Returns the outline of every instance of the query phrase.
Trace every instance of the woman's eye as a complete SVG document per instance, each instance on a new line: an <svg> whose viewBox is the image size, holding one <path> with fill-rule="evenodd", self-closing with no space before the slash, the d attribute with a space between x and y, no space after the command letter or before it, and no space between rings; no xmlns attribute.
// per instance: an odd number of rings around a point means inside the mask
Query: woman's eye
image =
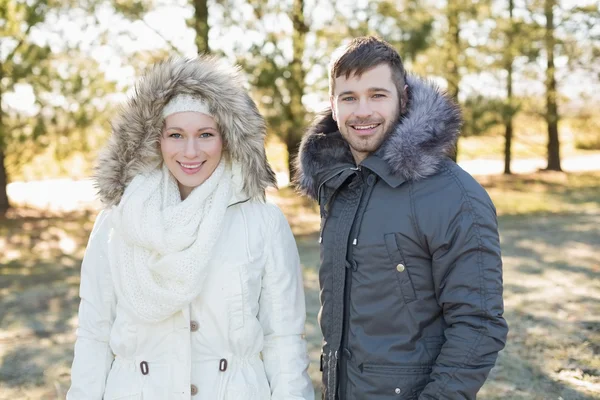
<svg viewBox="0 0 600 400"><path fill-rule="evenodd" d="M209 132L205 132L200 135L201 138L205 138L212 137L213 135L213 134Z"/></svg>
<svg viewBox="0 0 600 400"><path fill-rule="evenodd" d="M178 139L182 137L183 136L179 133L173 133L169 134L170 139L171 138Z"/></svg>

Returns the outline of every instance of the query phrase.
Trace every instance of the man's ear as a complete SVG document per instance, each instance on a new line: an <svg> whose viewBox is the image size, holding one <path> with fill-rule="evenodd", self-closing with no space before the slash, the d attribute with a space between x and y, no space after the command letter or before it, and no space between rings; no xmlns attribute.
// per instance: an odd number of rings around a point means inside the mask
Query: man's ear
<svg viewBox="0 0 600 400"><path fill-rule="evenodd" d="M401 109L400 111L403 116L407 111L408 101L408 85L405 84L401 94L401 101L400 99Z"/></svg>
<svg viewBox="0 0 600 400"><path fill-rule="evenodd" d="M337 118L335 109L334 104L334 97L332 96L330 96L330 103L332 114L332 116L333 120L337 122Z"/></svg>

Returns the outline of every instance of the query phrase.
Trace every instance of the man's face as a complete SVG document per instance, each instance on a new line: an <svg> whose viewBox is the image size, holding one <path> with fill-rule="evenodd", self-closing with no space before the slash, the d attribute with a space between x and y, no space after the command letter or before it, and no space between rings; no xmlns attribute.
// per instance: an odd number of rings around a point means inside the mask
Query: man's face
<svg viewBox="0 0 600 400"><path fill-rule="evenodd" d="M356 163L360 163L370 154L376 151L394 127L398 119L400 110L397 90L393 81L390 67L386 64L381 64L365 72L359 77L353 74L348 79L343 75L335 79L334 92L330 98L334 118L342 135L349 144Z"/></svg>

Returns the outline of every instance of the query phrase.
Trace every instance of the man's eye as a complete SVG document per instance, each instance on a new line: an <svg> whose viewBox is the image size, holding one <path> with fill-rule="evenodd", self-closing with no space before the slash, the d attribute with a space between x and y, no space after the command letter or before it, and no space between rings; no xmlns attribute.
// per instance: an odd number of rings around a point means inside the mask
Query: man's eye
<svg viewBox="0 0 600 400"><path fill-rule="evenodd" d="M387 97L383 94L374 94L373 97L376 98L382 98Z"/></svg>
<svg viewBox="0 0 600 400"><path fill-rule="evenodd" d="M346 96L348 97L344 97L343 96L342 101L351 101L355 100L355 98L351 96Z"/></svg>

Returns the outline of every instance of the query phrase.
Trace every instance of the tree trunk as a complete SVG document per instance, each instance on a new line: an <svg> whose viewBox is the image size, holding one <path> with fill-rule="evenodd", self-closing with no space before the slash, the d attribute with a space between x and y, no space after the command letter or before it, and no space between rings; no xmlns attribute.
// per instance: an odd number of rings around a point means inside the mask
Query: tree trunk
<svg viewBox="0 0 600 400"><path fill-rule="evenodd" d="M509 0L509 16L511 25L507 33L506 40L505 60L507 73L507 98L508 112L505 116L505 133L504 164L504 174L508 175L512 174L511 169L512 144L513 134L513 57L511 48L513 35L512 29L513 11L513 0Z"/></svg>
<svg viewBox="0 0 600 400"><path fill-rule="evenodd" d="M8 209L10 208L10 204L8 199L7 190L7 184L8 184L5 164L5 160L4 153L2 149L0 149L0 216L5 214Z"/></svg>
<svg viewBox="0 0 600 400"><path fill-rule="evenodd" d="M460 42L460 12L458 2L457 0L448 0L447 9L448 28L447 39L447 46L446 78L448 86L448 94L458 103L460 75L459 66ZM458 147L458 143L456 143L456 151L451 158L455 161L457 160Z"/></svg>
<svg viewBox="0 0 600 400"><path fill-rule="evenodd" d="M548 129L547 162L547 170L557 171L561 171L559 134L558 129L558 123L559 117L557 103L557 93L555 72L554 59L554 49L555 45L554 28L554 17L553 8L555 4L555 0L545 0L545 6L546 26L545 39L547 58L546 83L546 99L547 103L546 118Z"/></svg>
<svg viewBox="0 0 600 400"><path fill-rule="evenodd" d="M5 134L6 130L3 124L4 118L3 120L4 113L1 100L2 96L2 89L1 82L4 75L3 66L0 59L0 216L4 215L9 208L10 208L10 204L8 199L7 190L8 179L6 170L5 159L5 142L6 144Z"/></svg>
<svg viewBox="0 0 600 400"><path fill-rule="evenodd" d="M295 177L296 173L295 161L298 155L298 152L301 140L301 135L289 135L286 141L286 148L288 152L288 167L290 182L290 184Z"/></svg>
<svg viewBox="0 0 600 400"><path fill-rule="evenodd" d="M198 53L209 53L210 51L208 37L209 39L209 30L210 28L208 22L208 9L207 0L193 0L194 12L193 28L196 32L196 37L195 41L197 48Z"/></svg>
<svg viewBox="0 0 600 400"><path fill-rule="evenodd" d="M285 136L285 141L288 152L288 170L291 183L295 176L295 170L294 165L304 128L305 118L305 110L302 102L302 98L304 93L305 71L302 64L302 60L305 50L305 46L306 34L308 30L304 17L304 0L294 0L292 15L293 29L293 57L290 67L291 76L287 83L288 89L290 94L289 111L289 115L293 122Z"/></svg>

